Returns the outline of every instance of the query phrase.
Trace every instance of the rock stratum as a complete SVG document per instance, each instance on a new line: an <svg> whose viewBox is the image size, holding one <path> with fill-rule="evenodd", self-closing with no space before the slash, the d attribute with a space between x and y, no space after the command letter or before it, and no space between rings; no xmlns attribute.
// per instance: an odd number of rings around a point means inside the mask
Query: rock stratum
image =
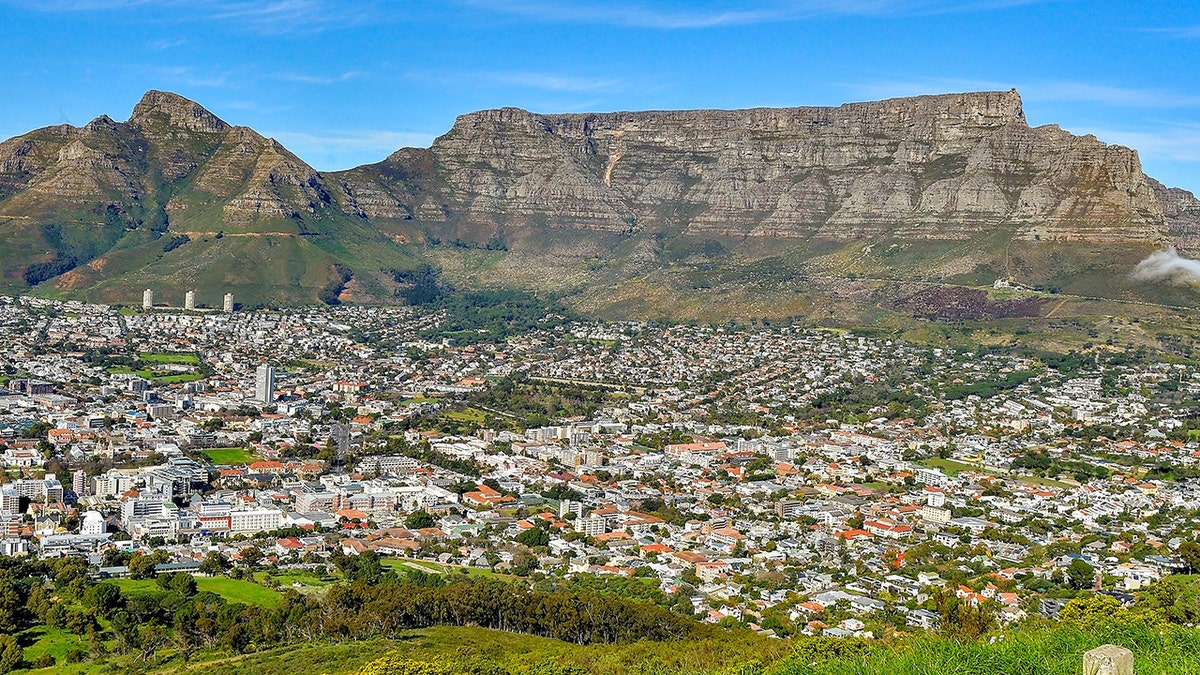
<svg viewBox="0 0 1200 675"><path fill-rule="evenodd" d="M1029 127L1016 90L915 97L829 107L543 115L510 108L465 114L427 149L403 148L381 162L342 172L319 173L273 140L223 121L195 103L170 93L149 92L123 124L102 116L83 127L44 128L0 144L0 229L10 244L0 267L7 288L128 302L142 286L230 290L249 302L392 300L408 269L430 263L457 285L513 286L563 295L582 309L633 315L721 316L735 311L766 314L810 310L848 281L878 283L857 293L873 305L904 310L896 284L990 285L995 281L1142 300L1152 291L1127 280L1129 270L1148 252L1170 245L1193 251L1200 242L1200 203L1187 191L1165 187L1144 174L1136 151L1050 126Z"/></svg>

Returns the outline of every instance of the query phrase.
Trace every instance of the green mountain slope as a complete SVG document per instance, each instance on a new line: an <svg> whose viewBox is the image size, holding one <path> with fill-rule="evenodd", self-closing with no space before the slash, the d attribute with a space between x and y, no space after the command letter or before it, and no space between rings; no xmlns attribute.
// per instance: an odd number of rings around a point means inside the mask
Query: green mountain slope
<svg viewBox="0 0 1200 675"><path fill-rule="evenodd" d="M387 299L395 287L386 270L412 266L412 256L361 218L348 213L321 175L283 147L247 128L230 126L195 103L172 94L149 91L124 124L102 117L81 128L62 126L39 130L0 144L0 232L9 245L0 250L1 285L5 291L71 295L112 302L132 302L144 287L153 287L178 305L186 288L198 289L201 302L218 305L224 292L232 292L244 303L301 303L342 298Z"/></svg>

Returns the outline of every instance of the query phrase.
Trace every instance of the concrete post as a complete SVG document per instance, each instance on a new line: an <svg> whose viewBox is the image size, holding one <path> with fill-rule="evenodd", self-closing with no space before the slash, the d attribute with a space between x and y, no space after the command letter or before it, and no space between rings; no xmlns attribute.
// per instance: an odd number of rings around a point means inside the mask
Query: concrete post
<svg viewBox="0 0 1200 675"><path fill-rule="evenodd" d="M1134 661L1132 652L1125 648L1109 644L1094 649L1085 653L1083 661L1083 675L1134 675Z"/></svg>

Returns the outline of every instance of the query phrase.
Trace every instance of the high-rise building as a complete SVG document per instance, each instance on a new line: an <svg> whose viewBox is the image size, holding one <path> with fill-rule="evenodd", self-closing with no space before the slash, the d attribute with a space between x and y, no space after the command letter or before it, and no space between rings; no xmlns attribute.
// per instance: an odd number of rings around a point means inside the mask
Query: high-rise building
<svg viewBox="0 0 1200 675"><path fill-rule="evenodd" d="M72 488L77 497L81 497L88 496L88 487L89 489L88 476L84 470L76 470L73 474Z"/></svg>
<svg viewBox="0 0 1200 675"><path fill-rule="evenodd" d="M185 295L185 306L184 304L186 310L195 310L196 302L196 292L193 290L188 290Z"/></svg>
<svg viewBox="0 0 1200 675"><path fill-rule="evenodd" d="M255 388L255 400L265 403L274 401L275 377L275 371L274 367L267 364L263 364L256 369Z"/></svg>
<svg viewBox="0 0 1200 675"><path fill-rule="evenodd" d="M153 308L154 304L154 294L152 289L145 289L143 293L142 307L147 310Z"/></svg>
<svg viewBox="0 0 1200 675"><path fill-rule="evenodd" d="M234 309L234 297L232 293L226 293L224 296L223 311L228 312L232 312Z"/></svg>

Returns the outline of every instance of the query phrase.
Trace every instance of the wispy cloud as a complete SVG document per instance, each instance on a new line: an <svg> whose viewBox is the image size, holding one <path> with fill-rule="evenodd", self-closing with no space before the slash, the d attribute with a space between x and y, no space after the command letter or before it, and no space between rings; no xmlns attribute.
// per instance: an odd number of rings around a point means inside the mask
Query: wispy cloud
<svg viewBox="0 0 1200 675"><path fill-rule="evenodd" d="M371 130L347 130L316 134L301 132L278 131L262 133L274 138L301 157L316 156L344 156L368 154L382 158L402 147L428 147L435 138L434 134L415 132L402 132Z"/></svg>
<svg viewBox="0 0 1200 675"><path fill-rule="evenodd" d="M1143 29L1141 32L1162 34L1168 37L1179 39L1195 39L1200 38L1200 25L1162 28L1153 28Z"/></svg>
<svg viewBox="0 0 1200 675"><path fill-rule="evenodd" d="M738 2L675 2L647 4L620 0L462 0L463 4L542 22L600 24L653 29L700 29L796 20L826 16L858 15L863 16L929 15L936 14L995 10L1015 6L1043 2L1047 0L977 0L973 2L956 2L949 0L753 0Z"/></svg>
<svg viewBox="0 0 1200 675"><path fill-rule="evenodd" d="M184 45L187 41L184 39L172 40L160 39L150 43L150 48L157 51L163 51Z"/></svg>
<svg viewBox="0 0 1200 675"><path fill-rule="evenodd" d="M844 84L844 88L861 97L873 99L955 91L1005 90L1015 86L1026 102L1067 102L1094 103L1117 107L1146 108L1183 108L1200 107L1200 96L1167 89L1124 87L1085 82L1041 80L1021 82L1001 82L982 80L947 78L933 78L921 80Z"/></svg>
<svg viewBox="0 0 1200 675"><path fill-rule="evenodd" d="M378 0L356 0L352 2L340 2L336 0L0 0L0 2L30 10L58 13L119 11L124 10L162 10L178 20L198 20L231 22L254 32L280 34L304 31L314 31L391 20L400 14L395 5Z"/></svg>
<svg viewBox="0 0 1200 675"><path fill-rule="evenodd" d="M283 73L273 76L277 79L285 81L303 84L326 85L330 85L367 77L367 73L360 71L348 71L339 75L329 76L314 75L305 73Z"/></svg>
<svg viewBox="0 0 1200 675"><path fill-rule="evenodd" d="M1200 162L1200 125L1190 124L1163 124L1147 130L1132 130L1117 128L1091 127L1086 126L1072 130L1081 133L1089 133L1106 142L1122 145L1136 149L1143 160L1164 160L1176 162Z"/></svg>
<svg viewBox="0 0 1200 675"><path fill-rule="evenodd" d="M617 78L591 77L527 71L480 71L458 72L428 71L411 71L404 74L405 79L422 82L433 82L444 86L459 87L515 87L558 92L569 92L573 93L607 91L615 90L621 86L623 81Z"/></svg>
<svg viewBox="0 0 1200 675"><path fill-rule="evenodd" d="M200 87L211 88L224 87L230 83L230 74L226 72L213 72L205 71L189 66L138 66L137 70L141 71L149 80L158 83L154 86L185 87Z"/></svg>

